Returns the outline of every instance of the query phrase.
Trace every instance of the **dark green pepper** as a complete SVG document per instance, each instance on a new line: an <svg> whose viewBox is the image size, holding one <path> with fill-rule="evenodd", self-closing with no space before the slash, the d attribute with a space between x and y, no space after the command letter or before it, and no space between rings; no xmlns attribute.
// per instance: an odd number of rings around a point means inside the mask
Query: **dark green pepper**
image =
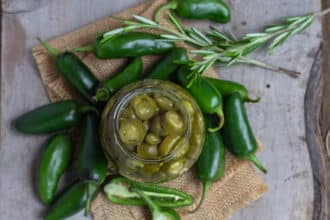
<svg viewBox="0 0 330 220"><path fill-rule="evenodd" d="M247 88L241 84L231 81L217 79L215 78L205 77L205 79L215 86L222 95L223 97L227 97L236 92L240 94L244 102L254 102L252 103L258 102L260 101L260 97L258 97L255 99L250 98L249 95Z"/></svg>
<svg viewBox="0 0 330 220"><path fill-rule="evenodd" d="M120 58L131 57L137 57L147 55L161 54L169 51L174 48L175 48L175 44L167 41L163 39L158 35L148 33L138 32L127 32L118 34L109 38L102 36L98 37L94 45L81 48L75 48L74 51L94 51L95 55L100 59Z"/></svg>
<svg viewBox="0 0 330 220"><path fill-rule="evenodd" d="M56 59L56 65L58 70L67 81L85 98L90 101L92 96L95 94L95 91L99 83L98 79L96 78L90 70L76 55L71 52L67 52L61 53L54 48L53 48L47 43L39 39L41 45L47 49Z"/></svg>
<svg viewBox="0 0 330 220"><path fill-rule="evenodd" d="M156 64L153 68L145 77L145 78L162 80L171 80L173 77L173 75L180 65L180 62L186 62L188 59L186 49L182 48L175 48L164 57L161 60L161 61Z"/></svg>
<svg viewBox="0 0 330 220"><path fill-rule="evenodd" d="M96 101L106 101L116 92L121 88L126 85L133 82L138 81L139 77L143 70L143 65L141 57L137 57L124 68L124 70L105 80L97 91L95 97L94 97Z"/></svg>
<svg viewBox="0 0 330 220"><path fill-rule="evenodd" d="M67 218L77 213L85 208L89 210L90 200L94 198L96 194L98 185L96 183L80 181L75 183L65 190L62 195L58 198L48 211L45 217L45 220L57 220Z"/></svg>
<svg viewBox="0 0 330 220"><path fill-rule="evenodd" d="M170 2L164 5L158 9L155 15L155 19L158 20L162 11L170 9L175 11L178 15L184 18L193 19L206 19L221 23L227 23L231 20L230 10L227 4L220 0L171 0Z"/></svg>
<svg viewBox="0 0 330 220"><path fill-rule="evenodd" d="M60 131L77 125L81 118L83 113L90 111L96 111L94 107L88 106L79 106L75 101L71 100L62 101L45 105L24 114L16 119L14 123L17 130L24 133L37 134L48 133Z"/></svg>
<svg viewBox="0 0 330 220"><path fill-rule="evenodd" d="M104 155L102 150L101 145L98 134L99 125L99 119L96 113L90 112L85 115L83 121L81 130L82 128L80 143L80 150L78 158L78 172L81 179L88 180L96 180L99 184L103 182L107 174L107 161Z"/></svg>
<svg viewBox="0 0 330 220"><path fill-rule="evenodd" d="M188 77L191 69L187 66L182 66L179 70L177 75L177 79L179 83L187 89L192 95L195 99L204 114L217 114L219 121L219 125L214 128L208 128L209 131L214 132L220 130L224 123L224 119L222 105L222 96L216 88L204 78L202 77L198 80L193 81L190 85Z"/></svg>
<svg viewBox="0 0 330 220"><path fill-rule="evenodd" d="M112 202L116 204L125 205L146 205L146 203L140 196L135 193L131 191L131 188L135 188L143 191L146 195L151 197L155 202L155 204L161 207L174 208L191 205L193 202L193 197L185 193L175 189L161 186L153 184L137 182L120 177L113 179L104 187L104 191L108 199Z"/></svg>
<svg viewBox="0 0 330 220"><path fill-rule="evenodd" d="M59 134L52 137L49 142L46 146L42 154L39 167L38 174L38 194L42 202L46 204L50 204L53 201L60 178L65 171L69 163L71 156L71 150L72 152L70 139L67 135Z"/></svg>
<svg viewBox="0 0 330 220"><path fill-rule="evenodd" d="M242 98L239 93L234 93L226 99L224 106L224 113L226 118L226 122L223 128L224 141L230 152L238 158L248 160L254 163L262 172L267 173L267 171L260 162L257 158L255 154L258 148L258 144L248 120L247 114L245 108Z"/></svg>
<svg viewBox="0 0 330 220"><path fill-rule="evenodd" d="M152 197L150 197L141 190L136 188L132 188L132 191L138 194L142 198L149 208L152 214L152 220L180 220L180 216L176 213L174 209L168 208L162 208L157 205L155 201L150 198Z"/></svg>
<svg viewBox="0 0 330 220"><path fill-rule="evenodd" d="M196 165L197 171L197 176L199 180L203 183L203 193L199 204L193 212L197 211L202 204L205 198L207 192L212 183L218 180L223 176L225 167L225 148L222 137L219 132L206 132L205 141L201 154L198 160ZM210 127L214 126L214 121L211 116L205 115L204 116L206 126Z"/></svg>

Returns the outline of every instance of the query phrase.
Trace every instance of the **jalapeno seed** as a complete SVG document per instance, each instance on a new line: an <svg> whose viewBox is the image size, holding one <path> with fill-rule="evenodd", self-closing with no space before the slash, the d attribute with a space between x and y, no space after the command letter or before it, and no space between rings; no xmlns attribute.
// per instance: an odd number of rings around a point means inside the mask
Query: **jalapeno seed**
<svg viewBox="0 0 330 220"><path fill-rule="evenodd" d="M146 94L141 94L143 95L138 95L132 98L131 102L130 100L130 104L134 109L134 105L135 106L141 102L142 102L143 98L147 96Z"/></svg>
<svg viewBox="0 0 330 220"><path fill-rule="evenodd" d="M139 157L146 159L157 159L158 157L158 149L157 145L152 145L144 143L137 147L137 153Z"/></svg>
<svg viewBox="0 0 330 220"><path fill-rule="evenodd" d="M164 136L162 126L161 128L161 123L160 118L161 117L157 116L153 118L152 118L150 122L150 129L152 133L158 136Z"/></svg>
<svg viewBox="0 0 330 220"><path fill-rule="evenodd" d="M143 142L144 139L147 131L146 130L143 124L140 120L134 119L130 119L126 120L123 120L120 124L119 132L120 136L122 142L128 146L133 146L138 145Z"/></svg>
<svg viewBox="0 0 330 220"><path fill-rule="evenodd" d="M173 101L166 97L165 96L155 95L154 97L157 104L160 109L160 110L167 111L172 110L174 106L174 105Z"/></svg>
<svg viewBox="0 0 330 220"><path fill-rule="evenodd" d="M161 143L159 149L160 156L164 156L166 155L173 150L173 149L180 138L180 136L169 136L165 137L163 141Z"/></svg>
<svg viewBox="0 0 330 220"><path fill-rule="evenodd" d="M169 111L165 113L162 118L163 119L162 123L163 123L164 132L167 134L176 135L182 135L184 131L185 125L184 127L184 122L181 115L175 111Z"/></svg>
<svg viewBox="0 0 330 220"><path fill-rule="evenodd" d="M142 96L141 98L136 100L134 104L133 102L133 106L135 113L139 119L143 120L147 120L153 117L157 111L157 107L156 103L153 99L148 96Z"/></svg>
<svg viewBox="0 0 330 220"><path fill-rule="evenodd" d="M151 133L147 134L147 135L145 139L146 143L153 145L158 145L161 141L160 137L152 133Z"/></svg>
<svg viewBox="0 0 330 220"><path fill-rule="evenodd" d="M135 114L134 110L131 106L127 106L122 112L120 116L120 120L131 119L135 119L137 118Z"/></svg>
<svg viewBox="0 0 330 220"><path fill-rule="evenodd" d="M173 161L168 163L165 168L168 175L171 176L176 176L180 175L184 167L184 161L182 158L181 160Z"/></svg>

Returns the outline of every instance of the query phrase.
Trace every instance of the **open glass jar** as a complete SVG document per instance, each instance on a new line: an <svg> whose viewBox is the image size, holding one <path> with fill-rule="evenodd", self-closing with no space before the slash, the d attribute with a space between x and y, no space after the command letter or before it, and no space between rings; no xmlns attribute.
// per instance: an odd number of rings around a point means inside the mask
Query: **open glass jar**
<svg viewBox="0 0 330 220"><path fill-rule="evenodd" d="M179 86L169 81L153 80L148 79L125 86L110 99L105 107L102 115L100 131L102 146L106 156L110 163L112 163L121 175L134 180L146 182L161 182L176 178L188 170L197 160L201 152L205 137L205 128L203 116L199 107L191 95L185 90Z"/></svg>

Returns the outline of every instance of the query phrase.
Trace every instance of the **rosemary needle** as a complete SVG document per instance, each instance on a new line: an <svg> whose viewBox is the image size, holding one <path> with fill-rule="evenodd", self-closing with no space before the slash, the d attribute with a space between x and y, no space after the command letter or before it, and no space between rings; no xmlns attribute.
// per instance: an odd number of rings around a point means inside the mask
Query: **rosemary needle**
<svg viewBox="0 0 330 220"><path fill-rule="evenodd" d="M231 35L221 32L212 26L207 32L202 32L193 27L184 27L176 16L168 12L168 19L172 25L164 25L144 17L133 15L133 20L120 19L125 26L103 34L103 42L105 42L117 34L143 28L150 29L155 29L162 32L161 36L164 40L174 42L184 42L192 45L195 49L189 51L189 54L200 59L191 59L188 63L192 72L190 76L191 81L198 79L208 68L217 63L229 66L237 63L253 65L266 69L278 72L282 72L292 77L296 77L300 74L298 72L281 67L274 66L248 57L246 56L268 43L269 52L273 51L284 43L290 37L303 31L311 25L317 16L323 16L330 12L330 8L321 12L302 16L289 17L282 23L269 26L265 28L263 32L257 33L248 33L239 41Z"/></svg>

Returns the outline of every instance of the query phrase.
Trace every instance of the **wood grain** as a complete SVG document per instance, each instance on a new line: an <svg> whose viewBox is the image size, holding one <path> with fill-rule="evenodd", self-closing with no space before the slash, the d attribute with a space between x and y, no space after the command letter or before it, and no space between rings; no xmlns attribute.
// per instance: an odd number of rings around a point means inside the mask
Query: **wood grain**
<svg viewBox="0 0 330 220"><path fill-rule="evenodd" d="M329 137L330 121L330 50L330 16L328 15L323 17L322 21L323 37L322 51L319 52L315 59L306 91L305 102L305 106L306 134L313 172L314 186L314 198L313 219L318 220L325 220L330 219L330 169L329 146L327 146L326 138ZM326 0L322 0L322 10L330 8L330 2Z"/></svg>
<svg viewBox="0 0 330 220"><path fill-rule="evenodd" d="M329 189L328 188L327 183L329 183L326 176L327 172L330 168L329 163L324 146L324 142L321 133L320 123L322 98L323 73L322 68L322 52L320 49L315 58L314 64L313 64L306 91L305 98L305 112L306 134L307 142L309 150L311 163L313 172L314 193L313 220L325 220L329 219L329 210L328 197L327 193Z"/></svg>
<svg viewBox="0 0 330 220"><path fill-rule="evenodd" d="M323 17L323 26L322 24L323 32L323 49L323 68L324 74L322 75L323 85L324 85L323 90L323 96L322 103L321 116L320 120L322 133L323 138L325 138L330 128L330 15L328 14L328 15ZM324 0L322 2L322 7L323 9L330 8L330 1Z"/></svg>

